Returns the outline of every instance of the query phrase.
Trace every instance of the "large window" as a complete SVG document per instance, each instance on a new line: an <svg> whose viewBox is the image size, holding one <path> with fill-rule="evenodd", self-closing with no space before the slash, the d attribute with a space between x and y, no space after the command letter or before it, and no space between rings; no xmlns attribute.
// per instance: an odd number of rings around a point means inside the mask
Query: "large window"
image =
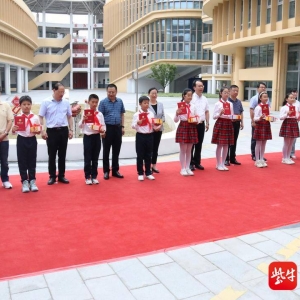
<svg viewBox="0 0 300 300"><path fill-rule="evenodd" d="M268 67L273 65L274 46L273 44L269 44L267 45L263 45L254 47L250 47L246 48L245 65L246 69L247 68Z"/></svg>
<svg viewBox="0 0 300 300"><path fill-rule="evenodd" d="M290 0L289 3L289 18L294 18L295 16L295 0Z"/></svg>

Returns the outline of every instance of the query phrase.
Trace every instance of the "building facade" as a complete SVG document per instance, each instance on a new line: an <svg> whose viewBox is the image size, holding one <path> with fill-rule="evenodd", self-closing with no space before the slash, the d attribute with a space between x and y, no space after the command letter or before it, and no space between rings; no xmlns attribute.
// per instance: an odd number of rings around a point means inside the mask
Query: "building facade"
<svg viewBox="0 0 300 300"><path fill-rule="evenodd" d="M139 91L146 92L150 87L154 86L161 88L155 81L146 77L151 73L150 68L154 63L169 63L176 64L178 68L178 74L175 80L170 86L168 90L175 92L180 92L189 85L189 80L199 76L201 72L201 66L211 65L212 55L211 51L202 46L203 36L211 31L211 25L203 23L201 18L203 2L198 0L171 1L152 0L148 1L138 0L109 0L104 7L104 48L110 52L110 78L111 82L116 83L121 91L126 92L134 92L136 80L134 80L137 68L139 79ZM143 56L141 52L146 52L148 56Z"/></svg>
<svg viewBox="0 0 300 300"><path fill-rule="evenodd" d="M267 83L270 98L272 99L272 109L278 110L287 92L294 88L299 90L300 58L300 0L231 0L227 1L219 0L206 0L203 6L204 13L208 16L207 20L213 23L213 29L211 35L211 41L207 44L213 52L223 55L233 56L232 83L237 84L240 88L240 95L242 99L250 99L256 92L256 85L259 81L263 81Z"/></svg>
<svg viewBox="0 0 300 300"><path fill-rule="evenodd" d="M3 93L10 94L12 90L16 91L19 93L28 91L28 70L32 68L34 64L34 52L37 47L37 27L33 16L31 12L22 0L1 0L0 3L0 91Z"/></svg>

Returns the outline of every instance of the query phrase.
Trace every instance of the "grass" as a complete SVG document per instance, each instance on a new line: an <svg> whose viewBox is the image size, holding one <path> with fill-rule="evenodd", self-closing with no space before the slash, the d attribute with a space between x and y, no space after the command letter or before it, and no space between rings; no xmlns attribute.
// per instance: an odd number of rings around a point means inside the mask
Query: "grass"
<svg viewBox="0 0 300 300"><path fill-rule="evenodd" d="M135 136L136 130L131 128L132 119L135 112L130 111L126 111L125 116L124 127L125 125L125 132L124 136L126 137L130 137ZM36 104L33 104L31 109L34 114L38 115L40 105ZM164 123L164 132L170 132L171 130L171 129L167 123ZM17 135L10 134L9 137L11 139L16 139ZM41 139L41 135L37 135L37 139ZM84 136L81 134L78 136L81 138ZM84 106L85 105L81 105L83 112Z"/></svg>

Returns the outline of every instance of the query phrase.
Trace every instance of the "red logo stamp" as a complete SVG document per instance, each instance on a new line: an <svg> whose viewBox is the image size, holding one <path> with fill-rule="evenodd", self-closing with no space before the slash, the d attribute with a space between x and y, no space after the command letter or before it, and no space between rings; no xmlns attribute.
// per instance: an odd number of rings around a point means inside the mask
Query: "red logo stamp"
<svg viewBox="0 0 300 300"><path fill-rule="evenodd" d="M293 262L272 262L269 266L268 276L269 286L272 290L294 290L297 286L297 265Z"/></svg>

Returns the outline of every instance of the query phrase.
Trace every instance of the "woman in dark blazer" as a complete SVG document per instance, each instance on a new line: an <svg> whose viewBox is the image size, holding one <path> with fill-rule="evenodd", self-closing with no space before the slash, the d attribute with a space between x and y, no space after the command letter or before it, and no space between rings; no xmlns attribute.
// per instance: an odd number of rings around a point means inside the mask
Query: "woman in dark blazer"
<svg viewBox="0 0 300 300"><path fill-rule="evenodd" d="M150 104L149 108L151 112L153 112L155 118L163 119L162 120L164 123L165 121L164 108L162 103L157 101L158 90L155 88L150 88L148 92L148 95L150 99ZM159 171L156 167L158 152L158 150L163 130L163 125L160 125L154 130L153 135L153 144L152 165L152 172L157 173L159 173Z"/></svg>

